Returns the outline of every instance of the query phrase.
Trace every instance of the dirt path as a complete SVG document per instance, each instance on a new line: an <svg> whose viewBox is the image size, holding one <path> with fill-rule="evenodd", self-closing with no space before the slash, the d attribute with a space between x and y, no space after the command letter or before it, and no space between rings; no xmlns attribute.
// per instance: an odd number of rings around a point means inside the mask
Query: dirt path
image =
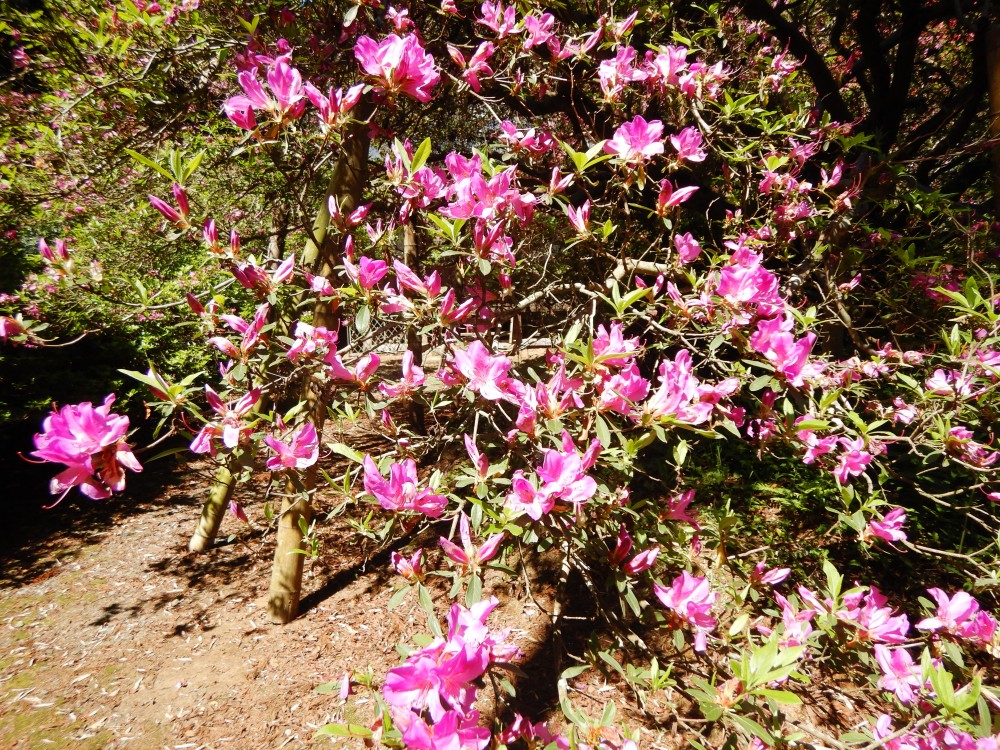
<svg viewBox="0 0 1000 750"><path fill-rule="evenodd" d="M342 587L328 583L328 577L363 562L363 550L353 543L338 551L335 538L306 585L306 612L285 628L271 625L265 616L270 547L256 551L260 539L228 516L222 531L246 541L222 546L202 557L185 552L204 484L197 476L179 475L152 501L126 496L101 505L69 505L33 519L28 541L13 553L8 543L0 583L0 748L132 748L303 748L317 746L312 737L318 726L341 717L338 696L316 694L314 688L351 670L385 670L399 661L394 646L403 632L420 632L422 616L407 604L388 612L392 586L381 569L345 576Z"/></svg>

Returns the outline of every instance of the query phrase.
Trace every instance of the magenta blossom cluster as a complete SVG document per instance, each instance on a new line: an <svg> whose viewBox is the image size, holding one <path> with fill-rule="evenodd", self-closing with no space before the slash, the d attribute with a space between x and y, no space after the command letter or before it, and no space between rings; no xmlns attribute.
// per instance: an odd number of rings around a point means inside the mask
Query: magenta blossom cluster
<svg viewBox="0 0 1000 750"><path fill-rule="evenodd" d="M101 405L96 408L89 402L66 406L47 417L43 423L43 432L34 435L35 450L30 454L42 461L64 464L67 468L51 480L50 489L53 494L60 494L59 503L72 487L77 486L83 494L92 499L102 499L125 488L124 468L140 473L142 469L125 440L129 425L129 417L111 414L110 410L116 398L114 394L109 394Z"/></svg>
<svg viewBox="0 0 1000 750"><path fill-rule="evenodd" d="M692 575L685 570L676 577L669 588L654 583L654 592L663 605L671 611L677 624L685 623L694 631L694 649L699 652L704 652L707 647L707 637L717 624L711 610L715 603L717 595L711 588L707 579Z"/></svg>
<svg viewBox="0 0 1000 750"><path fill-rule="evenodd" d="M390 96L404 94L420 102L428 102L432 97L431 91L440 80L440 74L435 67L433 57L425 51L416 35L410 34L402 38L394 34L378 42L367 36L360 37L355 44L355 56L367 74L378 79L379 88Z"/></svg>
<svg viewBox="0 0 1000 750"><path fill-rule="evenodd" d="M365 456L363 463L364 474L363 483L366 492L374 497L385 510L398 511L420 512L431 518L437 518L442 514L447 506L447 498L427 488L419 489L415 460L409 458L400 463L393 463L390 467L390 479L386 480L370 456Z"/></svg>
<svg viewBox="0 0 1000 750"><path fill-rule="evenodd" d="M447 617L448 631L446 638L437 638L427 646L410 654L404 663L388 673L383 688L383 695L390 708L393 720L402 733L405 746L415 750L437 750L465 748L483 750L490 741L490 731L478 725L479 713L473 709L477 694L476 681L483 676L492 664L512 661L520 656L520 651L508 641L508 633L491 631L485 621L499 603L494 596L467 609L457 604L453 604Z"/></svg>

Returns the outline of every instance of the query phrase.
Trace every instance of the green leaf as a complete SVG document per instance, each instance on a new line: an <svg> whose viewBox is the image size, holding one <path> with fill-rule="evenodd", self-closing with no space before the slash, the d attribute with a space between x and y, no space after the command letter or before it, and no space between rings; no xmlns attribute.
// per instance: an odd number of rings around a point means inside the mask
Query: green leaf
<svg viewBox="0 0 1000 750"><path fill-rule="evenodd" d="M363 305L359 307L354 319L354 324L355 328L360 335L366 334L369 330L371 317L371 311L368 305Z"/></svg>
<svg viewBox="0 0 1000 750"><path fill-rule="evenodd" d="M146 157L130 149L124 149L133 159L141 164L154 170L173 182L175 177L167 170Z"/></svg>
<svg viewBox="0 0 1000 750"><path fill-rule="evenodd" d="M416 150L410 164L409 170L411 174L419 170L426 162L431 152L431 142L430 138L425 138L420 144Z"/></svg>
<svg viewBox="0 0 1000 750"><path fill-rule="evenodd" d="M388 606L389 609L394 609L400 605L409 592L411 587L407 585L401 588L393 594L389 601Z"/></svg>
<svg viewBox="0 0 1000 750"><path fill-rule="evenodd" d="M317 737L351 737L369 739L372 737L372 731L363 725L337 723L339 724L328 724L320 728L315 735Z"/></svg>
<svg viewBox="0 0 1000 750"><path fill-rule="evenodd" d="M611 444L611 433L606 421L598 414L595 419L595 432L598 439L604 448L608 448Z"/></svg>
<svg viewBox="0 0 1000 750"><path fill-rule="evenodd" d="M774 746L774 738L765 728L755 721L739 714L728 714L725 718L735 724L746 732L759 738L769 746Z"/></svg>
<svg viewBox="0 0 1000 750"><path fill-rule="evenodd" d="M422 610L427 614L428 622L428 626L435 636L442 637L442 631L436 615L435 608L428 589L424 586L418 584L418 600Z"/></svg>
<svg viewBox="0 0 1000 750"><path fill-rule="evenodd" d="M473 573L470 578L466 595L466 605L470 608L479 603L482 598L482 590L483 586L481 578L477 574Z"/></svg>
<svg viewBox="0 0 1000 750"><path fill-rule="evenodd" d="M363 462L365 455L353 448L341 442L337 442L335 443L326 443L327 447L333 452L343 456L356 463L360 464Z"/></svg>
<svg viewBox="0 0 1000 750"><path fill-rule="evenodd" d="M190 178L197 169L204 157L206 151L202 150L189 161L185 167L184 172L184 178L185 182Z"/></svg>
<svg viewBox="0 0 1000 750"><path fill-rule="evenodd" d="M790 691L769 689L758 689L754 691L757 694L781 704L790 705L801 705L802 701L799 697Z"/></svg>
<svg viewBox="0 0 1000 750"><path fill-rule="evenodd" d="M618 307L619 314L622 314L626 309L639 300L650 295L650 290L646 288L638 288L625 295L620 301Z"/></svg>
<svg viewBox="0 0 1000 750"><path fill-rule="evenodd" d="M615 657L606 651L599 652L599 657L609 665L617 672L624 677L625 675L624 669Z"/></svg>

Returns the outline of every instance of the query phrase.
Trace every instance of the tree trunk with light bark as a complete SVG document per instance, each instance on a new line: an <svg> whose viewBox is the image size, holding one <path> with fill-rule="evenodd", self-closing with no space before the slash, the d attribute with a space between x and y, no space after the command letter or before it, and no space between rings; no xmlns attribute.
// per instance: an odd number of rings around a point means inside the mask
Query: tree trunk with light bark
<svg viewBox="0 0 1000 750"><path fill-rule="evenodd" d="M312 234L306 246L302 265L318 275L330 277L342 254L344 237L330 230L329 198L335 197L343 214L349 214L360 204L367 178L367 162L370 139L367 122L356 122L350 126L332 177L329 182L313 227ZM301 597L304 557L302 553L303 528L307 528L312 518L311 494L316 485L318 466L314 465L307 470L299 483L290 482L279 515L276 545L268 598L268 611L273 622L286 624L297 616ZM316 427L317 434L321 437L327 408L321 394L307 382L302 398L306 402L308 418ZM333 330L339 321L336 306L329 301L319 301L315 305L312 324ZM365 110L360 102L355 112Z"/></svg>

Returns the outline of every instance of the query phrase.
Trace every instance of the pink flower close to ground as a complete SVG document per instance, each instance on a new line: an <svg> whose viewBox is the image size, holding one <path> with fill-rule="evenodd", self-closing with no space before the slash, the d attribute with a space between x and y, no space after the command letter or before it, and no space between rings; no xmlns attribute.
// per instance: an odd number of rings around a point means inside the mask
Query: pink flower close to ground
<svg viewBox="0 0 1000 750"><path fill-rule="evenodd" d="M495 401L508 397L509 378L508 373L513 363L503 355L492 356L481 341L475 340L464 350L456 350L449 365L454 374L464 378L467 389L482 396L486 400Z"/></svg>
<svg viewBox="0 0 1000 750"><path fill-rule="evenodd" d="M225 447L231 449L236 448L242 438L250 432L251 426L244 423L244 418L256 404L261 395L261 389L253 389L231 405L224 403L216 392L206 385L206 399L209 405L222 420L208 422L193 439L189 449L196 453L210 453L213 457L216 453L215 440L221 438Z"/></svg>
<svg viewBox="0 0 1000 750"><path fill-rule="evenodd" d="M923 687L920 664L915 664L911 655L903 648L891 649L881 644L874 644L874 653L877 662L883 673L878 682L878 686L883 689L894 693L901 703L908 705L914 702L916 692Z"/></svg>
<svg viewBox="0 0 1000 750"><path fill-rule="evenodd" d="M106 498L114 492L123 490L125 485L124 467L139 473L142 468L124 439L129 427L129 417L111 414L110 409L116 398L114 394L109 394L101 406L95 407L89 402L66 406L47 417L43 423L43 431L34 436L35 449L31 455L43 461L64 464L67 468L51 480L50 487L52 494L62 494L53 505L58 504L72 487L77 486L83 494L94 500Z"/></svg>
<svg viewBox="0 0 1000 750"><path fill-rule="evenodd" d="M667 418L694 425L700 424L709 419L713 409L713 404L699 401L698 389L700 382L693 373L693 366L690 352L682 349L676 355L673 361L666 359L660 364L659 371L660 386L646 402L644 412L656 419Z"/></svg>
<svg viewBox="0 0 1000 750"><path fill-rule="evenodd" d="M915 626L919 629L933 632L942 631L961 638L969 639L982 644L990 643L997 628L997 621L987 612L982 610L975 598L963 591L958 591L950 598L943 590L931 587L928 591L938 605L936 615L921 621Z"/></svg>
<svg viewBox="0 0 1000 750"><path fill-rule="evenodd" d="M360 37L355 44L355 56L366 73L380 79L381 89L391 95L404 94L426 104L432 97L431 91L441 79L434 65L434 58L424 50L418 38L412 33L402 38L394 34L378 42L367 36Z"/></svg>
<svg viewBox="0 0 1000 750"><path fill-rule="evenodd" d="M415 460L407 459L402 463L393 463L390 468L390 477L388 481L382 476L378 468L369 455L363 459L364 476L363 483L366 492L376 498L381 506L387 510L419 512L431 518L438 518L444 511L447 506L447 498L433 492L428 488L419 489Z"/></svg>
<svg viewBox="0 0 1000 750"><path fill-rule="evenodd" d="M692 627L695 634L695 651L704 652L707 646L707 635L716 625L715 619L710 613L717 596L711 589L707 579L694 576L684 570L671 584L670 589L658 584L654 584L654 592L666 608L670 609L679 619Z"/></svg>
<svg viewBox="0 0 1000 750"><path fill-rule="evenodd" d="M306 422L291 434L290 442L286 443L269 435L264 437L264 442L277 454L267 460L267 468L271 471L280 471L286 468L297 469L304 469L316 463L319 453L319 449L317 432L314 423Z"/></svg>
<svg viewBox="0 0 1000 750"><path fill-rule="evenodd" d="M462 543L462 548L443 536L439 538L439 545L449 558L469 570L476 570L484 563L496 556L500 544L505 536L503 532L493 534L481 545L477 547L472 543L469 517L464 512L460 516L460 536Z"/></svg>

